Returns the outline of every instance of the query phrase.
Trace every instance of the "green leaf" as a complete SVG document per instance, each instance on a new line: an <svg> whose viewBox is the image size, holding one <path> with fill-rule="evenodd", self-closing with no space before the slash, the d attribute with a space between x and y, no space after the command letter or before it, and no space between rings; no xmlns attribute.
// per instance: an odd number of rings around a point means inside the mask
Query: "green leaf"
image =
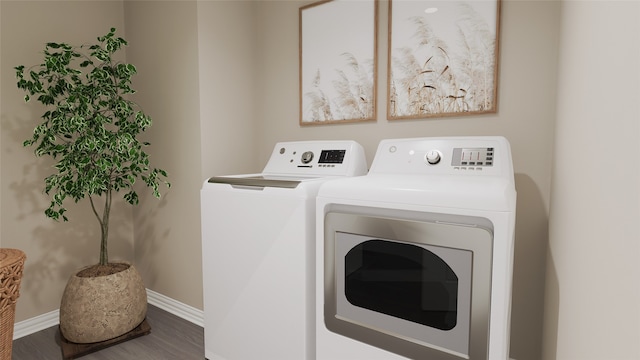
<svg viewBox="0 0 640 360"><path fill-rule="evenodd" d="M123 95L136 92L132 87L131 77L138 71L133 64L118 63L112 60L112 55L128 44L125 39L115 36L116 28L111 28L109 33L98 38L99 43L76 46L64 43L47 42L45 46L41 63L30 68L20 65L15 67L18 88L25 92L24 101L36 100L47 108L34 128L32 138L24 141L23 146L35 146L34 155L39 156L49 155L56 161L50 169L53 173L44 179L44 189L51 201L50 205L45 211L45 215L55 220L66 220L64 203L70 198L77 202L87 196L111 196L112 192L132 188L139 178L151 189L154 196L159 197L160 175L166 180L167 174L164 170L150 168L149 156L142 150L142 146L150 146L149 142L141 142L135 137L152 124L151 117L143 113L138 105ZM138 194L132 190L123 194L126 201L134 205L138 203ZM169 187L168 181L161 181Z"/></svg>

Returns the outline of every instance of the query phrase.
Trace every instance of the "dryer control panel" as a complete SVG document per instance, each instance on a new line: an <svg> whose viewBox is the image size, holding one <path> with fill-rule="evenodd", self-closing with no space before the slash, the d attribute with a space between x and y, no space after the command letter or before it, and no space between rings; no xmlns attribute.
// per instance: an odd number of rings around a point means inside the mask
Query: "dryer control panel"
<svg viewBox="0 0 640 360"><path fill-rule="evenodd" d="M481 167L493 166L493 158L495 149L491 147L486 148L453 148L452 166L458 166Z"/></svg>
<svg viewBox="0 0 640 360"><path fill-rule="evenodd" d="M381 141L369 173L374 174L388 173L395 174L453 175L506 176L513 176L511 153L508 141L503 137L479 136L481 137L444 137L401 139L390 139Z"/></svg>

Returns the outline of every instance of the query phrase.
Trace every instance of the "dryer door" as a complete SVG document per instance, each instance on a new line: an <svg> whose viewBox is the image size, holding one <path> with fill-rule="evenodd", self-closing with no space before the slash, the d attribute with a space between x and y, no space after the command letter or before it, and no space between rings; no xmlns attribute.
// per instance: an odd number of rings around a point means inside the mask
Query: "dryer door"
<svg viewBox="0 0 640 360"><path fill-rule="evenodd" d="M460 218L456 223L438 220L438 215L407 213L405 219L331 212L326 216L325 255L333 259L325 259L325 317L325 322L329 330L411 358L450 359L482 359L486 358L490 285L492 231L480 225L487 222L468 217Z"/></svg>

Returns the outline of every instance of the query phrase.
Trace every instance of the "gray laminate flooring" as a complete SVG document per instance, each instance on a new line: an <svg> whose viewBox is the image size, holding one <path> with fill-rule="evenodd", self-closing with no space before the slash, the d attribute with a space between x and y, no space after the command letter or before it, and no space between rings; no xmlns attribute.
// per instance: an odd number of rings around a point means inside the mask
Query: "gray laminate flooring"
<svg viewBox="0 0 640 360"><path fill-rule="evenodd" d="M146 335L79 358L83 360L195 360L204 360L204 337L203 328L149 304L147 314L147 320L151 328L151 333ZM57 325L30 335L18 339L13 342L12 360L59 360L63 359L60 344L60 336Z"/></svg>

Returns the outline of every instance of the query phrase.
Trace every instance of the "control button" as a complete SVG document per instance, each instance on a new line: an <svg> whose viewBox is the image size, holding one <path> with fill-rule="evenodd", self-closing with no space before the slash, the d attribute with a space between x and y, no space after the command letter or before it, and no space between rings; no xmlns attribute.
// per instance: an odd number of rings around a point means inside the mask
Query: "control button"
<svg viewBox="0 0 640 360"><path fill-rule="evenodd" d="M426 162L429 164L434 165L439 163L441 159L441 154L439 151L435 150L431 150L426 153L425 158Z"/></svg>
<svg viewBox="0 0 640 360"><path fill-rule="evenodd" d="M303 164L307 164L312 161L312 160L314 156L313 152L309 151L307 151L303 153L301 157L301 160Z"/></svg>

